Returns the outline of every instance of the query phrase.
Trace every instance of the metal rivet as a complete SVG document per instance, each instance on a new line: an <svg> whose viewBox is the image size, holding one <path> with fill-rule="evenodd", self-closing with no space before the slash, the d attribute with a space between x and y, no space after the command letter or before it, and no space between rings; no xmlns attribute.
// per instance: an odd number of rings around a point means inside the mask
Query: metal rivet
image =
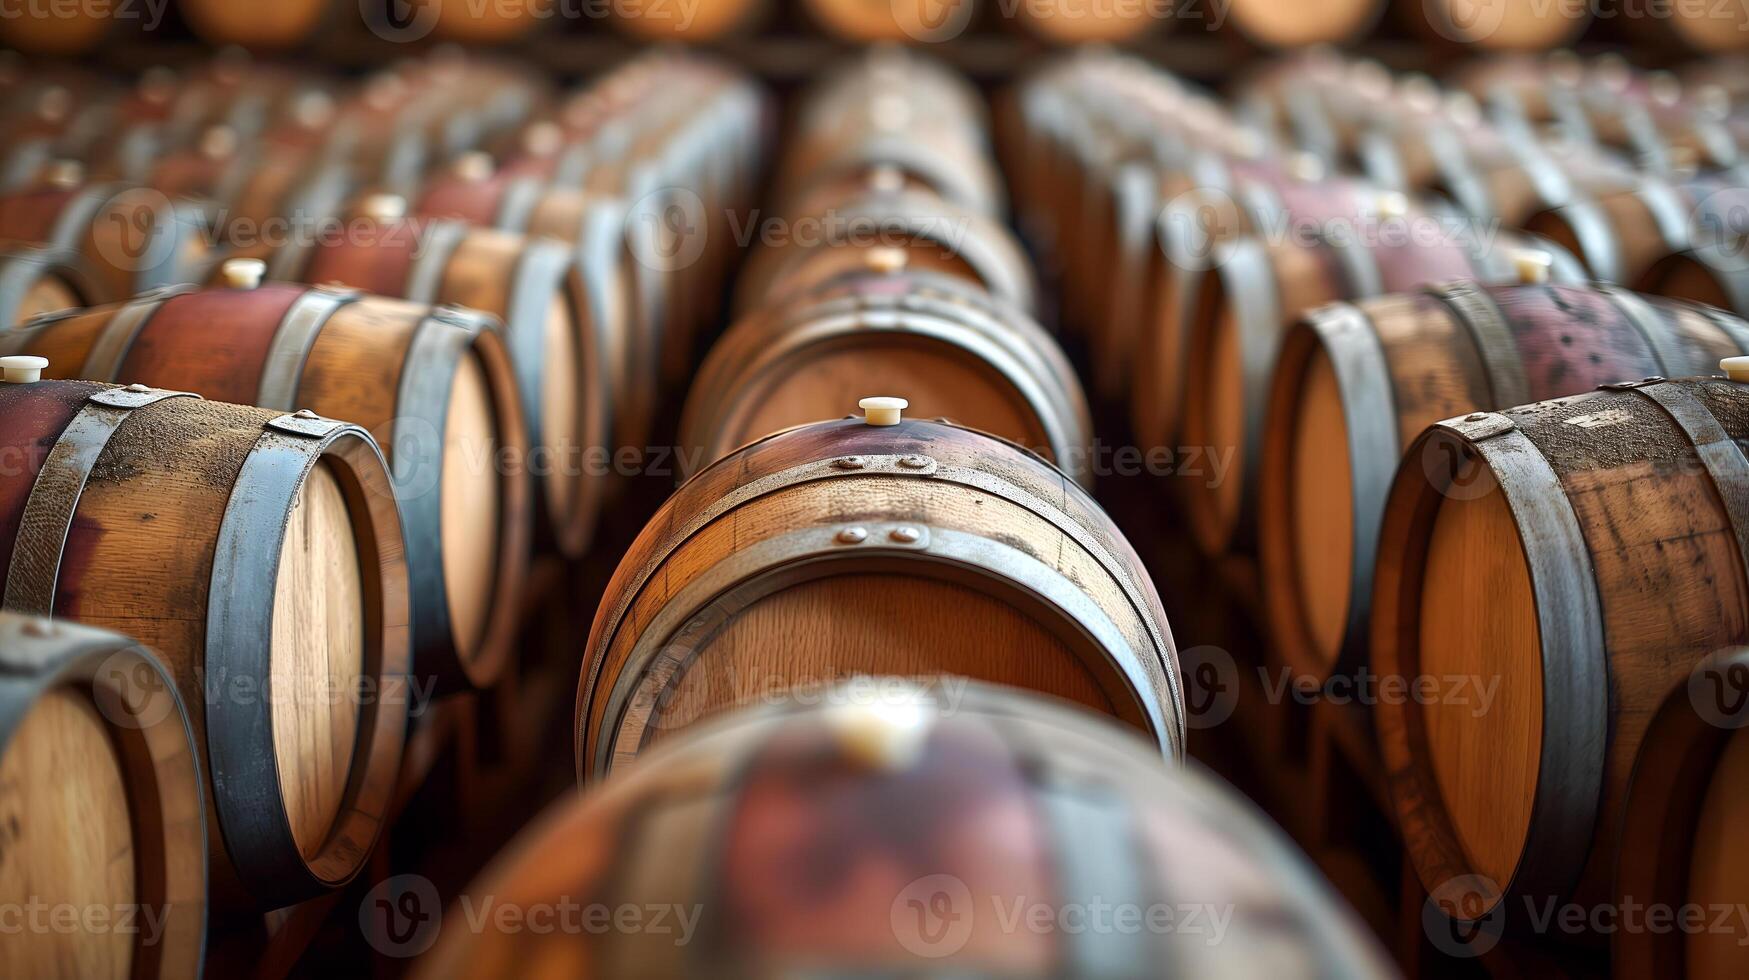
<svg viewBox="0 0 1749 980"><path fill-rule="evenodd" d="M145 393L151 391L150 387L142 383L133 383L125 386L124 390L133 393Z"/></svg>
<svg viewBox="0 0 1749 980"><path fill-rule="evenodd" d="M841 544L859 544L867 539L867 531L860 527L847 527L838 532L835 539Z"/></svg>
<svg viewBox="0 0 1749 980"><path fill-rule="evenodd" d="M39 638L48 638L55 635L55 630L52 624L48 621L32 619L24 623L21 630L24 635Z"/></svg>
<svg viewBox="0 0 1749 980"><path fill-rule="evenodd" d="M921 469L925 468L929 465L929 461L925 457L913 455L902 457L899 461L899 465L904 468L913 469Z"/></svg>
<svg viewBox="0 0 1749 980"><path fill-rule="evenodd" d="M1473 422L1478 422L1483 420L1487 417L1485 413L1474 413L1466 417L1466 421Z"/></svg>
<svg viewBox="0 0 1749 980"><path fill-rule="evenodd" d="M864 468L865 462L862 457L856 456L843 457L833 461L832 466L835 468L847 470L854 470Z"/></svg>
<svg viewBox="0 0 1749 980"><path fill-rule="evenodd" d="M891 530L889 537L894 541L902 543L915 543L921 539L921 533L915 527L901 526Z"/></svg>
<svg viewBox="0 0 1749 980"><path fill-rule="evenodd" d="M321 417L312 410L306 409L301 409L293 413L293 418L304 419L318 419Z"/></svg>

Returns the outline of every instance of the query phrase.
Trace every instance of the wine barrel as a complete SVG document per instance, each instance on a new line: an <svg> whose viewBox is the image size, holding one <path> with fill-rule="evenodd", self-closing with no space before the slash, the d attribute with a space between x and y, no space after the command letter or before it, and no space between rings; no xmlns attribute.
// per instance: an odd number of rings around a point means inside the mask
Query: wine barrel
<svg viewBox="0 0 1749 980"><path fill-rule="evenodd" d="M1462 231L1460 226L1435 220L1438 241L1415 242L1416 232L1397 242L1384 230L1394 219L1387 217L1377 238L1363 232L1348 244L1329 239L1267 241L1249 238L1240 240L1185 294L1191 303L1179 445L1198 448L1216 467L1188 467L1175 482L1189 515L1193 541L1208 555L1254 551L1258 479L1270 375L1284 334L1294 321L1310 310L1338 300L1409 291L1424 284L1455 278L1496 282L1549 276L1552 263L1555 281L1578 282L1584 279L1575 261L1544 242L1501 231L1489 239ZM1405 216L1407 230L1423 219Z"/></svg>
<svg viewBox="0 0 1749 980"><path fill-rule="evenodd" d="M661 0L623 0L612 6L614 29L633 38L649 41L676 41L692 43L721 39L740 32L765 15L767 0L708 0L690 5L666 3Z"/></svg>
<svg viewBox="0 0 1749 980"><path fill-rule="evenodd" d="M1033 449L1085 485L1091 484L1091 424L1087 405L1072 368L1053 340L1026 314L953 277L904 267L905 252L868 252L874 267L851 271L737 322L712 349L689 392L679 444L697 455L693 465L707 465L763 435L792 426L834 417L843 408L843 386L848 379L907 398L911 410L924 417L944 417Z"/></svg>
<svg viewBox="0 0 1749 980"><path fill-rule="evenodd" d="M1743 788L1749 778L1749 742L1744 693L1749 690L1749 651L1739 646L1714 652L1668 694L1648 725L1636 759L1621 822L1622 846L1616 858L1615 895L1624 908L1629 899L1646 907L1707 910L1708 926L1698 929L1622 929L1612 937L1613 976L1678 975L1703 980L1741 976L1749 966L1739 934L1730 929L1711 929L1719 910L1744 907L1744 853L1737 830L1744 818Z"/></svg>
<svg viewBox="0 0 1749 980"><path fill-rule="evenodd" d="M1343 43L1358 40L1377 24L1387 4L1382 0L1321 0L1312 4L1283 3L1278 0L1236 0L1228 10L1233 26L1248 40L1262 47L1274 49L1293 49L1320 43Z"/></svg>
<svg viewBox="0 0 1749 980"><path fill-rule="evenodd" d="M1585 4L1563 3L1537 4L1501 2L1497 0L1427 0L1423 3L1404 6L1418 27L1443 40L1467 47L1509 51L1540 51L1565 47L1581 34L1594 17L1593 8Z"/></svg>
<svg viewBox="0 0 1749 980"><path fill-rule="evenodd" d="M1087 494L1061 471L1008 443L949 423L903 420L889 403L865 400L869 416L803 426L762 438L693 476L666 502L622 560L596 616L578 689L576 743L580 778L597 779L679 728L763 692L850 671L961 675L1040 690L1111 714L1154 739L1171 758L1182 756L1182 702L1172 639L1149 577L1121 534ZM809 637L805 656L794 647L797 637Z"/></svg>
<svg viewBox="0 0 1749 980"><path fill-rule="evenodd" d="M543 538L569 558L586 551L598 517L615 407L611 358L623 342L605 333L624 324L596 322L576 254L565 243L451 221L407 219L401 198L373 196L367 216L350 224L347 237L316 242L308 249L281 249L267 264L271 279L348 286L378 295L479 310L498 317L527 426Z"/></svg>
<svg viewBox="0 0 1749 980"><path fill-rule="evenodd" d="M408 566L388 470L372 437L356 424L206 401L180 392L79 381L17 381L16 361L8 359L0 396L0 446L21 475L0 484L0 569L4 569L3 607L16 612L62 617L105 628L123 627L159 653L173 675L204 753L207 805L216 830L207 836L214 887L268 909L306 898L350 881L370 853L397 775L408 713Z"/></svg>
<svg viewBox="0 0 1749 980"><path fill-rule="evenodd" d="M1156 749L1103 718L1047 698L981 683L866 676L768 699L655 750L629 774L557 806L507 848L469 889L513 909L562 907L568 895L609 908L697 909L692 940L650 930L473 930L454 911L417 975L427 980L486 975L549 977L612 975L698 978L731 975L1119 977L1169 964L1197 977L1385 977L1393 974L1382 952L1307 861L1237 793L1199 770L1163 765ZM1158 911L1197 909L1232 918L1223 942L1186 915L1163 929ZM1037 909L1068 928L1017 927L991 910ZM1090 942L1062 941L1087 913L1108 922L1150 922L1150 926L1088 926Z"/></svg>
<svg viewBox="0 0 1749 980"><path fill-rule="evenodd" d="M0 826L6 826L6 847L0 854L0 901L21 912L38 903L50 911L65 906L119 916L147 912L160 919L131 933L118 929L86 932L13 925L0 954L0 972L13 977L199 976L206 928L206 835L201 778L192 731L174 680L151 652L122 636L86 627L0 611Z"/></svg>
<svg viewBox="0 0 1749 980"><path fill-rule="evenodd" d="M1065 2L1061 0L1018 0L1012 5L1013 15L1028 33L1053 44L1074 45L1131 41L1156 32L1171 23L1177 4L1172 0L1156 0L1152 2L1132 2L1128 0L1085 0L1081 2Z"/></svg>
<svg viewBox="0 0 1749 980"><path fill-rule="evenodd" d="M122 8L112 5L73 4L62 6L19 6L0 19L0 39L7 47L32 54L64 57L85 54L119 30L121 25L132 19L132 31L140 32L149 19L145 8ZM119 16L125 9L131 10L130 17Z"/></svg>
<svg viewBox="0 0 1749 980"><path fill-rule="evenodd" d="M995 297L1029 312L1035 308L1036 288L1025 253L999 220L952 204L928 192L889 190L884 184L811 214L794 214L788 219L793 232L753 252L738 279L736 289L736 316L744 316L760 307L777 303L843 269L866 263L865 251L876 248L904 250L909 264L955 275L977 285Z"/></svg>
<svg viewBox="0 0 1749 980"><path fill-rule="evenodd" d="M1684 203L1693 202L1687 211L1686 248L1656 261L1639 278L1636 288L1660 295L1694 301L1732 310L1740 315L1749 315L1749 209L1749 191L1740 186L1727 186L1700 196L1688 195Z"/></svg>
<svg viewBox="0 0 1749 980"><path fill-rule="evenodd" d="M1274 649L1296 670L1318 679L1363 665L1380 519L1401 449L1428 425L1466 411L1492 410L1555 397L1626 377L1694 375L1706 372L1721 358L1749 351L1749 325L1718 310L1642 297L1619 287L1538 285L1479 287L1471 283L1450 283L1412 292L1310 311L1283 338L1268 395L1259 464L1258 535L1263 592Z"/></svg>
<svg viewBox="0 0 1749 980"><path fill-rule="evenodd" d="M335 11L333 0L299 0L275 5L269 10L256 10L238 6L225 0L178 0L178 11L191 30L202 39L214 45L237 45L247 49L271 50L297 47L309 39L328 22Z"/></svg>
<svg viewBox="0 0 1749 980"><path fill-rule="evenodd" d="M912 0L908 2L871 3L866 0L804 0L803 6L809 17L828 34L849 41L863 43L906 43L945 40L958 35L976 15L977 0L966 0L953 4L942 4L935 0Z"/></svg>
<svg viewBox="0 0 1749 980"><path fill-rule="evenodd" d="M1712 650L1749 641L1749 521L1740 492L1749 474L1742 448L1749 389L1730 379L1648 379L1497 413L1477 412L1431 426L1409 446L1389 492L1380 533L1371 633L1373 669L1382 676L1491 679L1499 695L1481 711L1475 694L1459 700L1445 684L1439 698L1381 699L1374 716L1408 853L1422 883L1431 890L1463 875L1470 900L1446 908L1449 917L1468 924L1503 907L1509 920L1568 897L1587 906L1607 899L1631 768L1663 696Z"/></svg>
<svg viewBox="0 0 1749 980"><path fill-rule="evenodd" d="M71 250L82 256L109 296L126 296L186 280L188 271L205 250L193 215L154 189L117 183L84 184L78 165L57 165L45 179L34 186L0 194L0 241L18 244L43 244Z"/></svg>
<svg viewBox="0 0 1749 980"><path fill-rule="evenodd" d="M112 301L113 297L103 289L81 258L75 253L51 246L0 246L0 331L41 314Z"/></svg>
<svg viewBox="0 0 1749 980"><path fill-rule="evenodd" d="M1639 283L1655 264L1697 245L1693 226L1708 219L1722 219L1728 231L1730 224L1743 225L1742 216L1749 215L1749 187L1726 175L1696 175L1677 181L1642 176L1633 187L1609 193L1576 197L1565 205L1536 214L1525 223L1525 228L1558 244L1580 259L1595 278L1622 283ZM1714 234L1712 228L1702 227L1700 237L1703 242Z"/></svg>
<svg viewBox="0 0 1749 980"><path fill-rule="evenodd" d="M440 692L490 685L511 656L531 537L531 487L526 465L528 449L516 378L499 325L485 314L366 295L351 288L240 283L232 287L196 290L188 286L145 294L128 303L44 318L29 328L0 335L0 352L48 356L51 376L138 381L286 411L305 405L330 417L357 420L376 435L390 461L411 571L413 641L417 679Z"/></svg>
<svg viewBox="0 0 1749 980"><path fill-rule="evenodd" d="M614 195L573 187L555 186L543 178L501 169L485 172L473 155L427 182L411 208L416 216L459 220L527 235L530 239L554 238L574 249L587 326L592 324L604 368L614 443L620 446L645 446L657 400L657 346L654 313L640 312L637 305L643 295L637 273L640 265L627 232L629 216L626 202Z"/></svg>

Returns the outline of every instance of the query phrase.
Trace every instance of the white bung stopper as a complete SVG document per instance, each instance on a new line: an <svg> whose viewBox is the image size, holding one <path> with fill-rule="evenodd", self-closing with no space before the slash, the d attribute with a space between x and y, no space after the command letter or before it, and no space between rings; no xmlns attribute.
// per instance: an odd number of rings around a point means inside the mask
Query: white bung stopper
<svg viewBox="0 0 1749 980"><path fill-rule="evenodd" d="M901 423L903 410L908 407L908 401L903 398L884 396L863 397L858 403L860 408L864 411L866 424L877 426L891 426Z"/></svg>

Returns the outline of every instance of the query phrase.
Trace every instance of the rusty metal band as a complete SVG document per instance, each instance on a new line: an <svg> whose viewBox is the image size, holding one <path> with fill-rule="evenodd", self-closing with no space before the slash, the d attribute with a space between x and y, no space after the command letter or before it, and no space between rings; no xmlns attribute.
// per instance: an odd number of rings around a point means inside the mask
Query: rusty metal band
<svg viewBox="0 0 1749 980"><path fill-rule="evenodd" d="M1676 338L1655 309L1639 294L1607 282L1597 282L1593 288L1613 301L1630 325L1644 340L1652 353L1658 369L1655 373L1666 377L1678 377L1690 375L1689 361L1677 343Z"/></svg>
<svg viewBox="0 0 1749 980"><path fill-rule="evenodd" d="M1513 336L1504 314L1494 300L1475 284L1467 281L1458 281L1427 287L1427 293L1445 305L1473 339L1487 372L1493 406L1504 408L1525 404L1530 401L1529 387Z"/></svg>
<svg viewBox="0 0 1749 980"><path fill-rule="evenodd" d="M81 369L80 377L91 380L104 381L122 380L118 376L136 337L165 301L176 296L196 291L198 287L191 284L180 284L143 293L115 312L92 346Z"/></svg>
<svg viewBox="0 0 1749 980"><path fill-rule="evenodd" d="M53 616L55 595L63 549L83 491L92 469L113 436L134 410L172 397L200 397L191 393L139 388L106 389L93 393L62 432L40 468L20 519L9 569L3 606L14 611L44 616Z"/></svg>
<svg viewBox="0 0 1749 980"><path fill-rule="evenodd" d="M1683 382L1659 381L1637 384L1631 388L1634 392L1655 402L1688 437L1714 486L1736 538L1740 560L1744 563L1745 582L1749 584L1749 461L1742 448L1706 406Z"/></svg>
<svg viewBox="0 0 1749 980"><path fill-rule="evenodd" d="M359 298L360 292L348 288L322 285L310 288L296 298L276 329L264 359L256 404L269 409L291 411L299 407L295 404L305 364L317 338L331 317L343 306Z"/></svg>
<svg viewBox="0 0 1749 980"><path fill-rule="evenodd" d="M1568 894L1583 867L1599 814L1608 741L1610 685L1600 596L1586 538L1557 474L1538 446L1507 416L1495 413L1476 413L1436 424L1435 431L1457 435L1487 462L1512 512L1530 573L1541 642L1544 719L1538 780L1524 849L1505 891L1536 896Z"/></svg>
<svg viewBox="0 0 1749 980"><path fill-rule="evenodd" d="M793 531L736 551L734 555L691 582L667 602L638 637L604 704L604 723L613 727L613 739L598 739L589 774L604 778L624 756L617 748L622 734L649 716L628 714L635 691L646 692L639 711L654 710L662 698L652 693L683 671L699 641L706 640L739 611L789 584L830 574L831 565L849 561L863 563L896 557L967 569L977 578L1002 580L1060 614L1062 621L1084 635L1084 644L1100 651L1137 696L1135 704L1161 748L1176 759L1177 727L1162 713L1153 683L1138 669L1142 662L1104 611L1053 568L1018 549L983 536L902 522L857 522L867 532L867 542L845 543L839 536L842 525L836 522ZM918 533L915 542L895 542L890 533L902 525Z"/></svg>
<svg viewBox="0 0 1749 980"><path fill-rule="evenodd" d="M1347 437L1348 468L1350 473L1353 560L1350 567L1349 600L1344 629L1343 654L1363 640L1369 617L1378 541L1393 475L1401 455L1391 374L1381 341L1365 313L1351 304L1337 304L1314 311L1306 317L1336 375Z"/></svg>
<svg viewBox="0 0 1749 980"><path fill-rule="evenodd" d="M933 478L985 492L1031 512L1082 546L1118 584L1154 642L1177 718L1177 728L1170 730L1170 755L1182 755L1183 727L1182 693L1169 637L1161 635L1141 591L1121 563L1078 522L1053 505L1008 482L981 471L955 467L943 468L931 456L909 455L858 455L861 465L852 469L840 465L841 458L822 459L781 470L732 489L693 514L672 537L672 545L649 556L636 572L613 607L602 610L599 651L608 650L627 611L661 565L700 531L727 513L760 498L818 480L842 477L880 475ZM592 700L603 661L599 655L589 662L583 696ZM587 719L591 705L586 701L580 704L580 717Z"/></svg>

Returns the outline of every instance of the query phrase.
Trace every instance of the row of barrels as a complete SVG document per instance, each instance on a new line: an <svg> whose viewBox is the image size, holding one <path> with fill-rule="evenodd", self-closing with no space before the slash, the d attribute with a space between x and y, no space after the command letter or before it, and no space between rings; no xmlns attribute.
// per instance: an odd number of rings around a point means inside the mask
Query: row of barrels
<svg viewBox="0 0 1749 980"><path fill-rule="evenodd" d="M1180 399L1175 432L1138 412L1138 436L1236 454L1226 487L1202 480L1179 496L1194 537L1211 553L1255 553L1273 652L1313 683L1362 673L1444 685L1431 698L1383 699L1371 713L1411 862L1442 909L1468 927L1518 923L1537 902L1658 901L1672 908L1715 907L1742 884L1741 856L1717 829L1741 818L1742 670L1735 653L1749 637L1744 437L1749 324L1684 287L1658 297L1599 280L1554 242L1499 233L1490 249L1507 251L1494 276L1464 236L1423 243L1327 237L1332 213L1352 228L1355 199L1406 214L1414 198L1361 176L1327 176L1317 156L1235 153L1205 137L1198 165L1238 206L1201 232L1226 244L1198 255L1166 214L1152 240L1146 223L1122 220L1151 186L1183 187L1165 157L1198 140L1197 119L1222 132L1234 121L1178 83L1133 65L1085 58L1037 79L1015 99L1029 160L1119 216L1074 223L1075 204L1040 198L1036 223L1060 250L1157 253L1180 283L1186 356L1178 372L1115 383L1113 397ZM1657 966L1699 976L1741 974L1743 947L1717 930L1621 930L1614 938L1621 976ZM1191 107L1125 131L1106 107L1140 92L1143 105ZM1097 356L1117 341L1106 310L1069 307ZM1303 213L1321 207L1310 243L1267 233L1272 215ZM1498 702L1448 696L1454 679L1498 689ZM1669 240L1652 266L1701 262ZM1645 201L1648 177L1619 193ZM1142 330L1160 334L1171 319L1143 320ZM1269 139L1226 136L1251 151ZM1623 235L1646 230L1624 217Z"/></svg>
<svg viewBox="0 0 1749 980"><path fill-rule="evenodd" d="M425 976L624 974L676 976L994 972L1014 976L1127 976L1167 961L1206 974L1387 975L1378 951L1300 857L1213 781L1180 770L1184 733L1176 652L1157 595L1132 549L1067 468L1051 463L1087 436L1079 392L1052 340L1030 319L1031 274L1004 230L981 104L961 80L914 55L882 51L834 72L803 97L779 164L788 222L825 222L819 236L762 238L737 281L738 319L712 350L688 398L684 442L705 447L704 468L663 505L622 560L600 604L578 686L577 776L588 792L529 828L458 900L484 895L524 910L572 902L699 909L696 941L626 929L531 936L492 923L473 929L451 915L419 972ZM1007 925L991 911L1019 900L1072 924L1101 905L1149 923L1088 925L1088 942L1060 941L1056 925ZM1230 909L1233 931L1220 937L1160 924L1161 909ZM895 394L861 399L862 415L832 421L856 387Z"/></svg>
<svg viewBox="0 0 1749 980"><path fill-rule="evenodd" d="M207 916L277 908L346 884L372 854L400 771L411 711L439 695L491 685L513 657L532 550L575 556L587 546L613 471L591 457L645 426L661 395L663 356L709 317L726 256L663 264L662 222L636 219L635 194L659 207L680 196L720 215L742 204L756 177L764 97L750 83L709 63L665 52L632 62L525 121L541 152L507 126L497 161L464 154L421 175L409 198L352 185L333 204L348 232L250 255L234 242L210 241L217 260L122 302L49 311L0 332L0 598L3 689L0 879L9 902L172 910L171 932L120 931L113 946L77 931L33 930L6 943L5 975L198 975ZM71 269L88 266L76 243L99 222L52 181L0 197L0 227ZM38 225L7 224L35 206L52 215ZM202 201L138 184L181 208ZM77 230L64 239L30 237L42 227Z"/></svg>
<svg viewBox="0 0 1749 980"><path fill-rule="evenodd" d="M1327 0L1314 8L1273 0L1234 0L1213 6L1190 0L1085 0L1026 0L977 3L965 0L944 11L925 0L878 6L847 0L803 0L795 6L806 21L836 37L854 41L934 41L952 39L980 16L1017 21L1033 34L1056 43L1119 41L1165 31L1231 31L1253 45L1274 48L1356 41L1390 21L1430 41L1508 50L1542 50L1564 47L1596 24L1619 39L1657 39L1667 47L1706 51L1741 50L1749 15L1734 5L1702 0L1684 0L1611 9L1583 3L1516 4L1490 0ZM594 6L555 0L501 0L495 3L443 0L405 10L335 0L299 0L276 9L272 17L248 16L223 0L177 0L173 10L187 27L207 42L270 49L296 48L335 32L369 33L388 41L444 40L480 44L505 43L552 29L553 22L607 22L613 30L636 39L703 41L743 35L772 17L772 0L717 0L691 5L650 0L626 0ZM162 29L163 9L149 16L129 8L94 4L83 8L31 9L0 24L0 39L21 50L64 55L89 50L110 37Z"/></svg>

